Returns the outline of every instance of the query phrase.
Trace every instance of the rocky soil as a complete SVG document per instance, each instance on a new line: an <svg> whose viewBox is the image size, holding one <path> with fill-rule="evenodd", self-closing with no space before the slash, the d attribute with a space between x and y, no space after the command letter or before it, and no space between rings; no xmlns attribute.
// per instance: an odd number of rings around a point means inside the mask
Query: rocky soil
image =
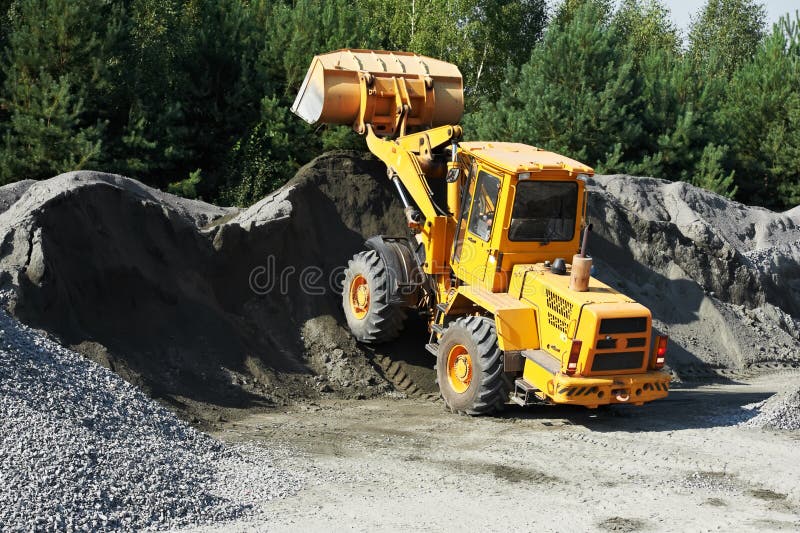
<svg viewBox="0 0 800 533"><path fill-rule="evenodd" d="M335 480L303 490L295 496L271 502L262 518L237 520L230 525L202 528L202 532L226 530L291 532L300 529L319 531L357 530L387 532L406 530L429 532L474 530L485 531L668 531L797 531L800 525L800 468L797 431L771 431L741 426L739 422L754 415L740 406L762 401L774 391L799 380L796 370L749 379L746 383L673 385L669 398L638 408L628 406L596 411L558 406L512 407L500 417L454 417L438 405L417 400L375 399L360 401L322 400L313 410L282 408L219 426L213 433L226 440L283 442L304 452L318 469L337 473Z"/></svg>
<svg viewBox="0 0 800 533"><path fill-rule="evenodd" d="M788 390L780 391L764 401L743 407L747 415L751 413L753 417L743 422L743 426L774 430L800 430L800 385L794 383Z"/></svg>

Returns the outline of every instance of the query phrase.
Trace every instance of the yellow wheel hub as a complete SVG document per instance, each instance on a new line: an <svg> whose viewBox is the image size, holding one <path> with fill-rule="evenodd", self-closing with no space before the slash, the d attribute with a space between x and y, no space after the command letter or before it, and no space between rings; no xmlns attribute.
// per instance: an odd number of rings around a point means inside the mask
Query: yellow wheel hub
<svg viewBox="0 0 800 533"><path fill-rule="evenodd" d="M370 292L368 283L365 277L359 274L354 277L350 284L349 299L352 313L359 320L364 318L368 314L370 303Z"/></svg>
<svg viewBox="0 0 800 533"><path fill-rule="evenodd" d="M447 372L450 385L453 390L458 393L463 393L469 388L472 378L473 371L472 368L472 359L467 349L463 345L457 344L449 351L447 362Z"/></svg>

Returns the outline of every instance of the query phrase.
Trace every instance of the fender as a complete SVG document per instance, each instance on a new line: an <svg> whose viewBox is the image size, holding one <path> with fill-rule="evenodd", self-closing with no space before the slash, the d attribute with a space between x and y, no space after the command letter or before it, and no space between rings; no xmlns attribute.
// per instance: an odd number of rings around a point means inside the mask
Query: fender
<svg viewBox="0 0 800 533"><path fill-rule="evenodd" d="M408 239L380 235L368 239L365 243L365 247L370 250L375 250L388 270L390 298L391 302L410 308L416 307L420 299L423 285L427 276L421 271L409 244Z"/></svg>

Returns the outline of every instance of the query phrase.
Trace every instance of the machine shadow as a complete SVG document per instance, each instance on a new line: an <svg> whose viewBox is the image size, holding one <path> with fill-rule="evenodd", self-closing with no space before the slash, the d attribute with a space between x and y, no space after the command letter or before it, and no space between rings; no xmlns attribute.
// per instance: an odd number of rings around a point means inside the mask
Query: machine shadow
<svg viewBox="0 0 800 533"><path fill-rule="evenodd" d="M760 402L770 397L772 393L761 391L727 391L678 388L671 390L667 398L649 403L643 406L623 405L606 406L593 410L579 406L557 405L535 405L524 407L510 406L496 418L534 419L543 421L558 420L569 425L582 426L597 432L662 432L691 429L702 429L733 426L752 417L758 413L742 408L746 405Z"/></svg>

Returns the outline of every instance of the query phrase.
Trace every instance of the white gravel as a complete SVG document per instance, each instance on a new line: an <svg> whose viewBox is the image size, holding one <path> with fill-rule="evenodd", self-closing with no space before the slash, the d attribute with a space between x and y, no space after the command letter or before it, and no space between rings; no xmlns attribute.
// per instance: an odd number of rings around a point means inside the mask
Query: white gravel
<svg viewBox="0 0 800 533"><path fill-rule="evenodd" d="M800 387L776 394L764 401L743 407L756 415L742 423L741 426L778 430L800 430Z"/></svg>
<svg viewBox="0 0 800 533"><path fill-rule="evenodd" d="M227 446L194 429L110 371L65 348L19 323L0 309L0 524L5 531L64 530L162 529L221 522L246 515L264 502L297 492L304 483L304 475L275 467L274 458L287 450L247 446Z"/></svg>

